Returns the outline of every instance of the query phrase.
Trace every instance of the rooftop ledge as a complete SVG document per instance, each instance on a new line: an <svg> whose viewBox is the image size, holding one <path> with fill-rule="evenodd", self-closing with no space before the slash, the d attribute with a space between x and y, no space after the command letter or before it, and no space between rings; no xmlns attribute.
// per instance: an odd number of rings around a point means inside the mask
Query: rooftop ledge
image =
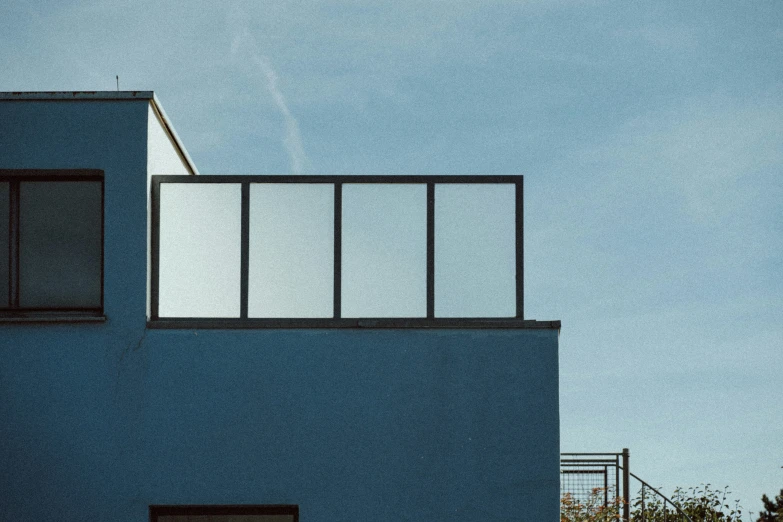
<svg viewBox="0 0 783 522"><path fill-rule="evenodd" d="M147 321L147 327L151 329L246 329L303 328L326 329L336 328L343 329L558 329L562 326L560 320L542 321L514 318L338 318L308 318L304 319L272 318L256 319L170 318Z"/></svg>
<svg viewBox="0 0 783 522"><path fill-rule="evenodd" d="M153 99L154 95L153 91L51 91L47 92L0 92L0 100L140 100L149 100Z"/></svg>

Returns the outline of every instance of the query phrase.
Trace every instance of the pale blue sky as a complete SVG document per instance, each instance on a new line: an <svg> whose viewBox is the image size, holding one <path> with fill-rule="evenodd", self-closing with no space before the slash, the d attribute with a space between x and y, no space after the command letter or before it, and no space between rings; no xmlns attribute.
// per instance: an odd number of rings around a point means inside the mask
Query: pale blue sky
<svg viewBox="0 0 783 522"><path fill-rule="evenodd" d="M122 90L155 90L201 173L432 174L525 174L526 317L561 320L561 430L563 451L607 451L631 448L633 471L655 485L730 485L747 510L759 511L761 493L775 494L783 485L783 179L783 2L621 2L546 0L522 2L457 0L437 2L396 1L352 1L188 2L189 9L162 2L13 2L0 5L0 90L113 90L118 73Z"/></svg>

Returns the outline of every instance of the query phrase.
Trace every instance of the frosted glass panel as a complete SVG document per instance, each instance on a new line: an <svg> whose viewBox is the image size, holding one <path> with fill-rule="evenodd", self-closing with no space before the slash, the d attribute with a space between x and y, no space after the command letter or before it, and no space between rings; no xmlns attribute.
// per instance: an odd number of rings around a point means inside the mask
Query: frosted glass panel
<svg viewBox="0 0 783 522"><path fill-rule="evenodd" d="M426 311L426 185L377 184L373 185L345 184L343 188L342 229L342 317L425 317Z"/></svg>
<svg viewBox="0 0 783 522"><path fill-rule="evenodd" d="M9 222L10 218L9 209L9 183L0 183L0 308L4 308L10 305L9 298Z"/></svg>
<svg viewBox="0 0 783 522"><path fill-rule="evenodd" d="M435 198L435 317L512 317L516 315L515 221L515 186L511 184L479 184L449 185L436 185Z"/></svg>
<svg viewBox="0 0 783 522"><path fill-rule="evenodd" d="M250 214L248 316L253 318L274 317L300 318L305 317L333 317L334 245L334 184L250 184Z"/></svg>
<svg viewBox="0 0 783 522"><path fill-rule="evenodd" d="M241 184L193 183L183 184L161 183L160 188L160 248L159 313L160 317L216 317L223 318L240 317L241 196Z"/></svg>
<svg viewBox="0 0 783 522"><path fill-rule="evenodd" d="M102 190L100 182L79 181L75 182L21 182L20 187L19 262L20 308L99 308L101 304L102 218Z"/></svg>

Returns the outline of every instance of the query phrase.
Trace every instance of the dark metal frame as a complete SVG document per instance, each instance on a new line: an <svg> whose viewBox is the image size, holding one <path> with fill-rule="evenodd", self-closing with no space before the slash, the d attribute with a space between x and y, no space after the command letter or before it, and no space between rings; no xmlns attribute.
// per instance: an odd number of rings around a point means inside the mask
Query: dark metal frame
<svg viewBox="0 0 783 522"><path fill-rule="evenodd" d="M561 453L560 464L560 474L603 474L605 487L608 482L609 469L613 467L615 474L615 483L618 489L614 496L621 496L624 502L623 509L623 520L628 521L630 513L629 468L629 450L625 447L621 453ZM608 496L607 487L604 491L604 505L608 505L610 500ZM571 468L584 468L584 466L591 469L568 469ZM620 473L622 469L622 484L620 480Z"/></svg>
<svg viewBox="0 0 783 522"><path fill-rule="evenodd" d="M277 515L286 515L293 516L293 522L299 522L299 505L277 504L270 505L149 505L149 522L159 522L159 517L164 516L232 516Z"/></svg>
<svg viewBox="0 0 783 522"><path fill-rule="evenodd" d="M147 326L154 328L352 328L360 327L393 328L559 328L559 321L524 321L524 273L523 176L424 176L420 175L398 176L360 176L341 175L329 176L211 175L188 176L176 175L154 175L151 186L151 227L150 320ZM249 188L252 183L334 184L334 309L332 318L297 318L287 319L247 318L249 227ZM341 318L342 200L342 184L424 184L427 188L427 315L423 318ZM160 210L160 186L164 183L201 183L240 184L242 188L240 318L160 318L159 313ZM516 297L516 315L511 318L436 318L434 312L435 184L511 184L515 185Z"/></svg>
<svg viewBox="0 0 783 522"><path fill-rule="evenodd" d="M640 505L642 522L646 519L645 502L645 492L647 488L662 500L664 521L693 522L691 518L666 496L636 475L629 471L629 450L625 447L621 453L561 453L560 468L560 474L604 474L604 484L607 485L607 476L609 468L615 467L615 484L620 488L620 474L622 470L622 498L624 502L622 520L630 522L630 510L631 506L630 491L630 479L634 478L641 483L641 496ZM609 505L608 491L604 490L604 505ZM582 466L593 469L571 469ZM616 495L620 496L621 492L617 490Z"/></svg>
<svg viewBox="0 0 783 522"><path fill-rule="evenodd" d="M0 322L31 321L51 322L70 321L103 321L104 297L105 223L105 186L104 171L96 169L0 169L0 182L9 184L9 214L8 218L9 234L9 278L8 282L9 300L4 306L0 306ZM64 182L88 181L101 182L101 239L100 280L100 306L87 308L23 308L19 306L20 248L19 227L20 223L20 182L46 182Z"/></svg>

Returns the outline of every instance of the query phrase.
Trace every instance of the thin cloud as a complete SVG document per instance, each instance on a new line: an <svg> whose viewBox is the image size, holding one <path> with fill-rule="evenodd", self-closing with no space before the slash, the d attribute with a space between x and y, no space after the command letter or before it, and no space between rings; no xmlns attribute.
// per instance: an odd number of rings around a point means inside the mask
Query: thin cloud
<svg viewBox="0 0 783 522"><path fill-rule="evenodd" d="M278 110L283 117L285 129L283 137L283 144L289 156L291 172L295 174L302 174L309 163L308 157L305 152L298 123L289 108L286 100L278 85L279 78L269 58L257 50L255 40L247 28L241 28L232 40L231 53L235 57L244 47L250 54L252 63L258 66L266 81L266 88L273 100Z"/></svg>

